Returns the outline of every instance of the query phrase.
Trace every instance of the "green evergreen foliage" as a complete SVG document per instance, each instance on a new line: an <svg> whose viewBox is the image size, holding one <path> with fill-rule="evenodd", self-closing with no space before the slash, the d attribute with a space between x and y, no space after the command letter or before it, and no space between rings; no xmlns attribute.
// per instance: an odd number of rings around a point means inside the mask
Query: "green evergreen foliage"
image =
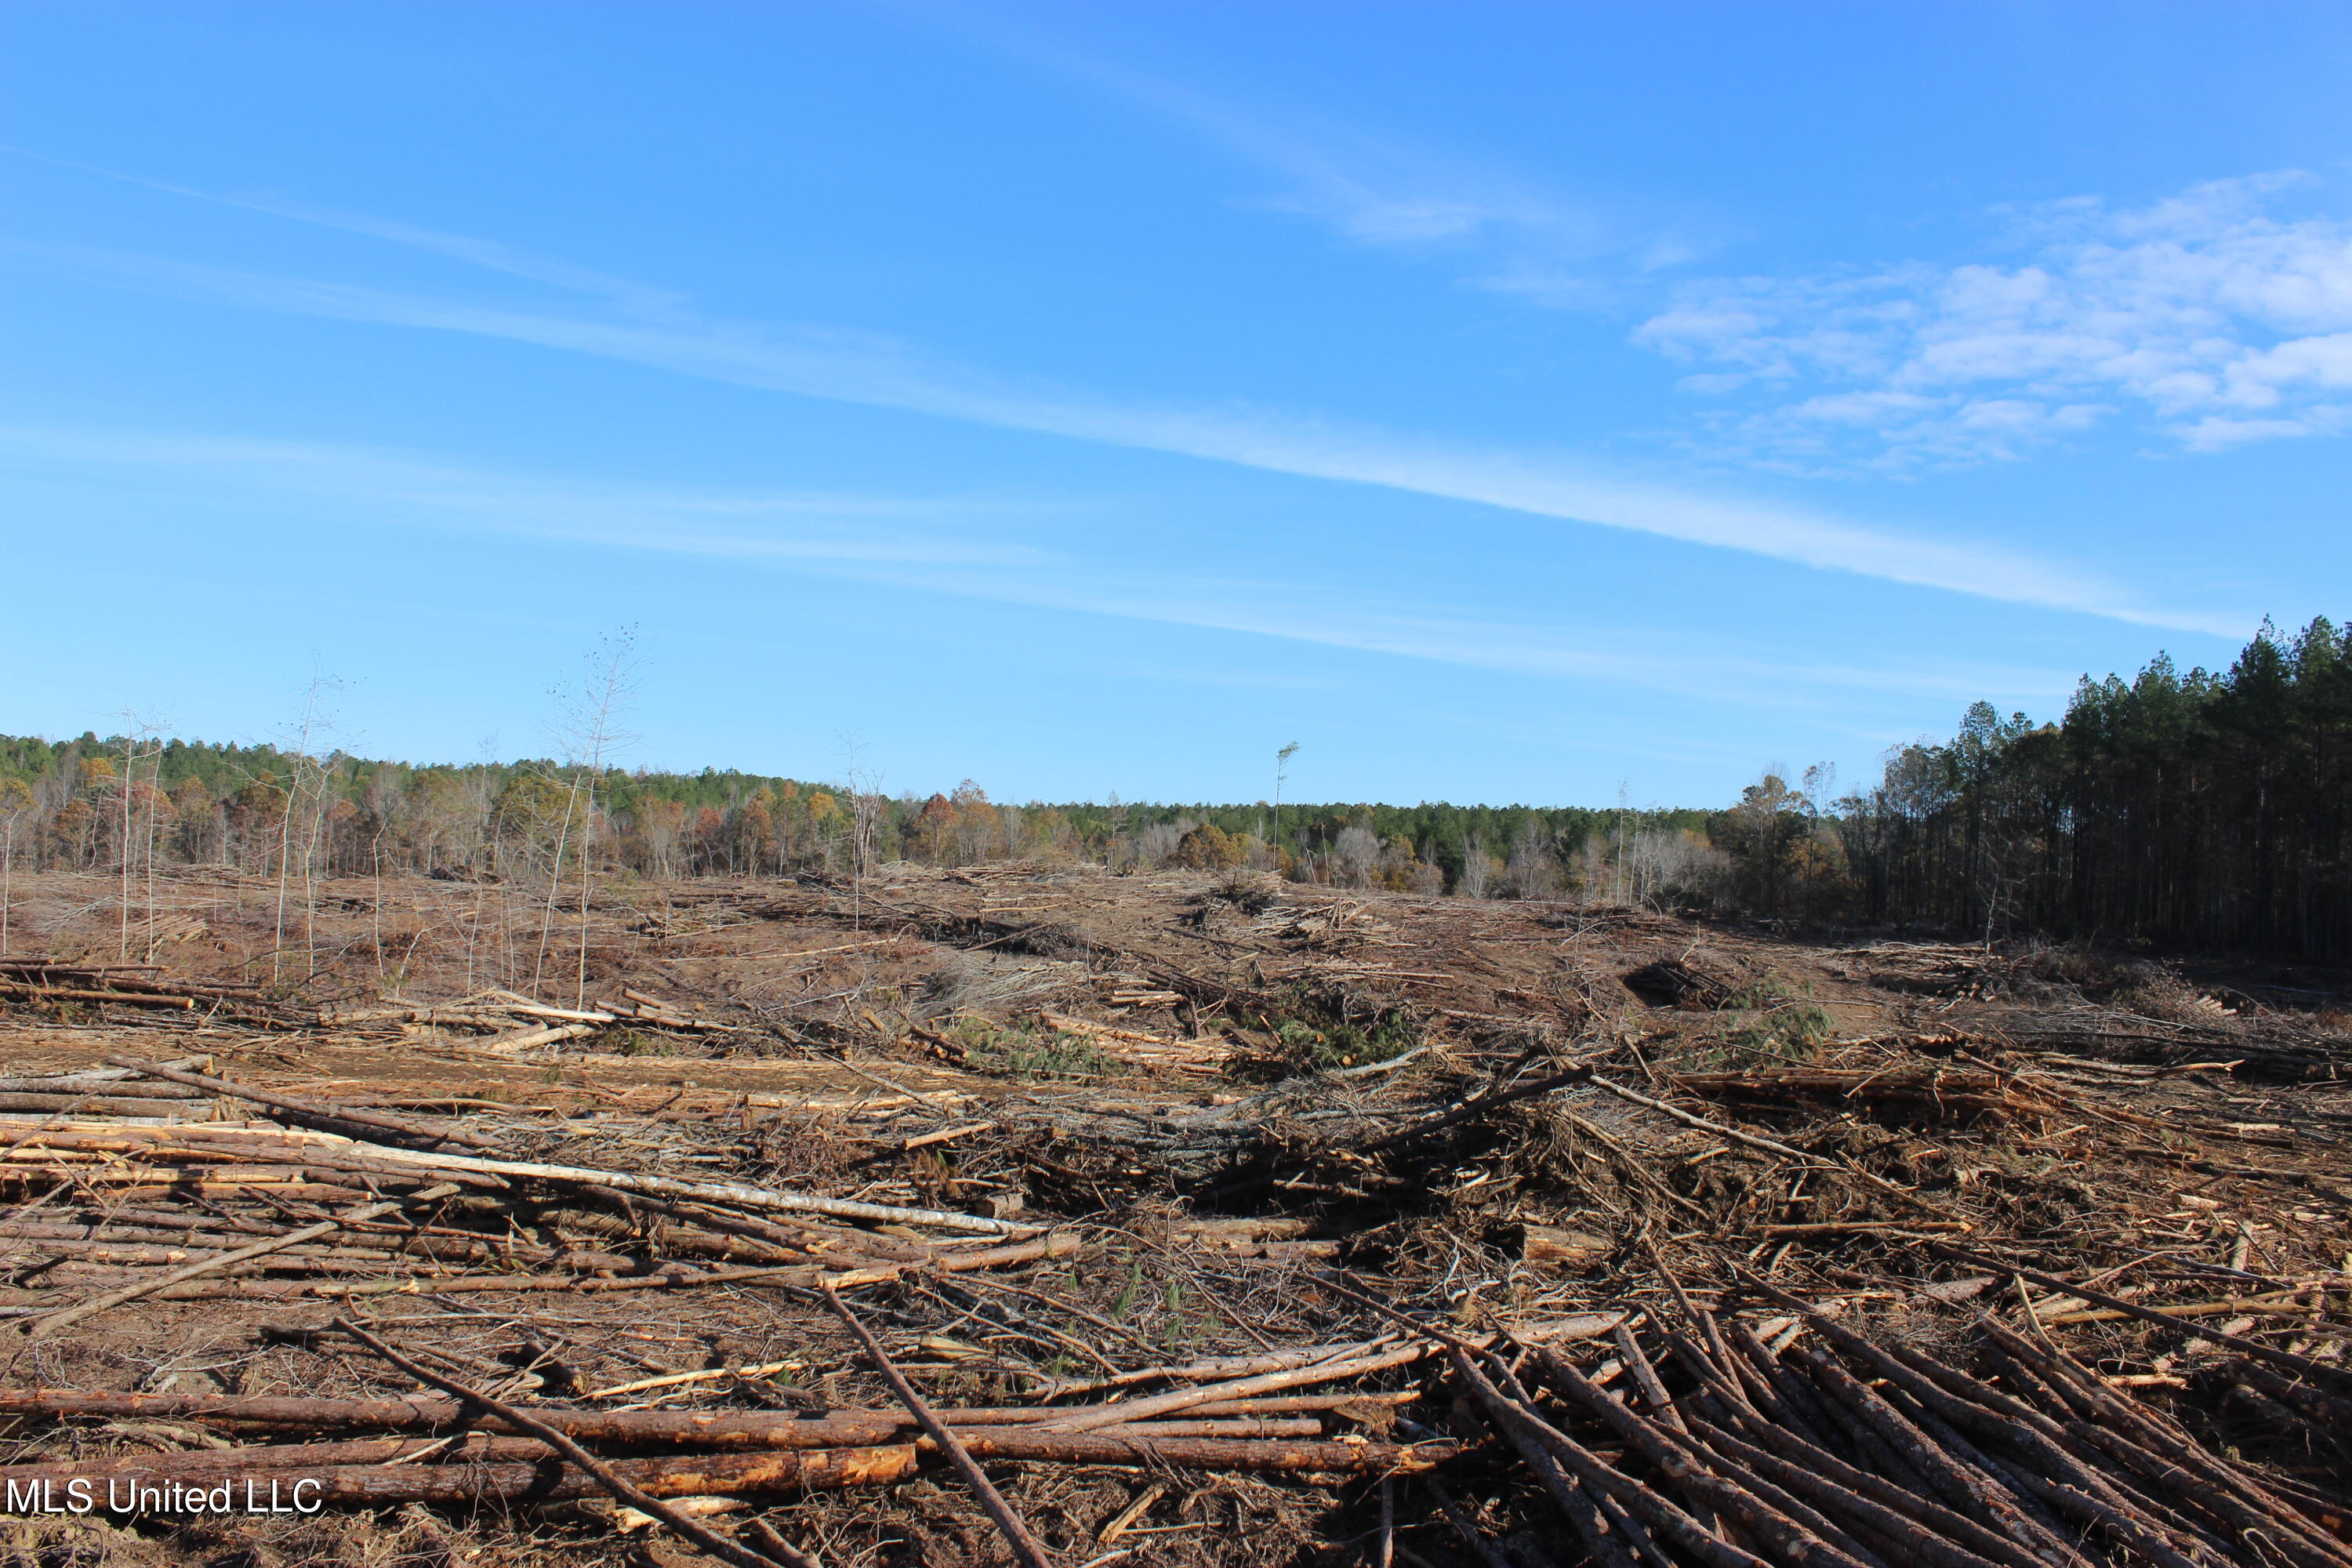
<svg viewBox="0 0 2352 1568"><path fill-rule="evenodd" d="M1388 1006L1369 1016L1349 1013L1346 995L1294 985L1271 1005L1259 1009L1241 1005L1234 1010L1236 1022L1272 1036L1277 1047L1275 1060L1241 1064L1238 1076L1265 1078L1290 1072L1343 1068L1391 1060L1420 1044L1420 1024L1406 1007Z"/></svg>
<svg viewBox="0 0 2352 1568"><path fill-rule="evenodd" d="M2266 625L2226 672L2180 671L2161 656L2131 681L2083 679L2062 722L2039 725L1977 703L1950 743L1904 747L1890 757L1879 785L1837 804L1836 826L1853 886L1854 913L1870 921L1914 921L1989 938L2014 931L2212 948L2250 947L2336 960L2352 955L2352 637L2321 618L2291 637Z"/></svg>
<svg viewBox="0 0 2352 1568"><path fill-rule="evenodd" d="M978 1071L1026 1080L1099 1080L1125 1076L1133 1070L1130 1065L1086 1037L1049 1029L999 1028L976 1019L964 1020L954 1037L966 1047L968 1064Z"/></svg>

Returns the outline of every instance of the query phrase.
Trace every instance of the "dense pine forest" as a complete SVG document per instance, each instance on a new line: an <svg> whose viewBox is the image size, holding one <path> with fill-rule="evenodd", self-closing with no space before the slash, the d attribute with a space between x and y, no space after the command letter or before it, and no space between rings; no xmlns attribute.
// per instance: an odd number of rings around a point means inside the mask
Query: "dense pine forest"
<svg viewBox="0 0 2352 1568"><path fill-rule="evenodd" d="M2322 619L2293 637L2265 627L2225 672L2180 671L2160 656L2135 679L2084 679L2062 721L2042 723L1976 704L1952 740L1896 748L1874 786L1832 799L1822 769L1796 783L1767 775L1725 809L1656 810L1325 804L998 803L970 781L950 794L887 797L858 784L719 772L633 772L559 760L415 766L304 748L89 734L68 741L0 737L0 853L16 870L227 867L259 875L361 876L404 873L526 883L590 874L662 878L855 871L899 858L955 867L993 861L1090 862L1118 869L1254 868L1301 881L1475 898L1556 899L1718 910L1807 925L1858 922L1992 938L2019 934L2352 957L2352 880L2346 836L2352 795L2352 637Z"/></svg>
<svg viewBox="0 0 2352 1568"><path fill-rule="evenodd" d="M2347 809L2352 809L2352 635L2321 619L2292 637L2265 626L2225 672L2181 671L2161 656L2133 679L2083 680L2061 722L2042 725L1977 704L1949 743L1905 747L1889 758L1881 784L1836 806L1834 830L1843 855L1836 900L1864 921L1912 921L1974 933L2027 930L2066 938L2119 938L2199 948L2244 948L2332 958L2352 956L2352 867L2347 867Z"/></svg>

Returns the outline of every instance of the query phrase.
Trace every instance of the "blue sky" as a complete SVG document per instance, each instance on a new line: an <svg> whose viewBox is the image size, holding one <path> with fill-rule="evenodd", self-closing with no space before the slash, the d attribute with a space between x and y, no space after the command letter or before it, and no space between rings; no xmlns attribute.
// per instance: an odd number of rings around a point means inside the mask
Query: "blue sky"
<svg viewBox="0 0 2352 1568"><path fill-rule="evenodd" d="M2352 412L2352 11L2324 5L138 5L19 4L0 21L0 731L107 731L125 710L212 740L271 737L315 670L339 676L338 734L353 751L434 761L547 751L553 689L606 630L634 625L643 656L630 762L831 774L851 734L893 791L977 780L1002 797L1257 798L1287 740L1301 798L1713 804L1772 763L1834 763L1855 784L1891 743L1948 731L1974 698L2050 716L2082 672L2226 660L2260 622L2347 614Z"/></svg>

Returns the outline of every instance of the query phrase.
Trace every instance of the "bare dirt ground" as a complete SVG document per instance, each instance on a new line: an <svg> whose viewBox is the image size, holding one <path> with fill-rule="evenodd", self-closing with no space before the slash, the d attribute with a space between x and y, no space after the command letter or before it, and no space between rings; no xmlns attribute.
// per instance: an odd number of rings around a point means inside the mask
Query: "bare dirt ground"
<svg viewBox="0 0 2352 1568"><path fill-rule="evenodd" d="M929 1402L965 1412L1153 1394L1303 1347L1379 1346L1391 1324L1320 1283L1335 1269L1433 1324L1560 1349L1603 1380L1632 1375L1606 1325L1668 1334L1675 1311L1785 1333L1808 1311L1983 1373L1988 1316L2039 1335L2343 1536L2344 1431L2245 1371L2252 1345L2341 1368L2352 1279L2352 976L2279 964L1763 931L1620 909L1421 899L1198 875L898 867L865 881L602 886L583 924L575 894L414 879L295 889L221 874L122 887L109 878L18 878L0 988L1 1308L15 1427L0 1469L127 1455L168 1469L241 1444L297 1441L214 1414L229 1396L360 1401L418 1386L330 1325L348 1313L475 1389L534 1406L837 1417L900 1408L818 1292L835 1279ZM1354 1375L1314 1409L1211 1408L1213 1444L1308 1445L1297 1464L1232 1447L1184 1462L1172 1427L1126 1457L992 1458L988 1468L1058 1563L1575 1563L1585 1553L1433 1354ZM400 1494L309 1516L0 1521L25 1561L561 1563L693 1556L601 1501ZM893 1484L682 1491L754 1546L759 1522L830 1565L1007 1561L968 1488L927 1448ZM462 1132L475 1156L968 1216L995 1231L842 1213L814 1223L703 1196L662 1210L590 1184L498 1177L415 1207L424 1183L365 1165L366 1127L107 1066L157 1062L320 1108ZM412 1208L32 1334L45 1317L387 1194ZM2014 1268L2186 1315L2233 1345L2032 1283ZM23 1394L37 1389L159 1398L77 1412ZM1032 1254L966 1270L956 1256L1026 1238ZM443 1471L465 1447L366 1460ZM1394 1455L1349 1468L1341 1443Z"/></svg>

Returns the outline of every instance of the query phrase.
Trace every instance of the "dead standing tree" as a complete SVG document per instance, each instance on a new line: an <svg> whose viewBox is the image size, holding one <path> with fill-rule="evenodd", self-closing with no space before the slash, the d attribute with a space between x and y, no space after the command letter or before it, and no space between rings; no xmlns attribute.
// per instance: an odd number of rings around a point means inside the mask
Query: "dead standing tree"
<svg viewBox="0 0 2352 1568"><path fill-rule="evenodd" d="M35 812L37 804L29 787L21 779L0 779L0 955L5 955L9 948L13 861L17 834L26 819Z"/></svg>
<svg viewBox="0 0 2352 1568"><path fill-rule="evenodd" d="M159 726L124 712L123 766L114 786L119 812L117 837L120 866L120 883L117 963L130 962L129 934L133 868L133 815L136 802L138 766L142 762L155 761L160 770L161 742L155 740ZM160 790L160 773L150 793L146 837L148 927L152 929L153 795Z"/></svg>
<svg viewBox="0 0 2352 1568"><path fill-rule="evenodd" d="M582 782L577 765L566 769L571 775L564 791L564 805L549 863L541 932L530 984L531 995L539 995L551 935L554 908L562 884L564 858L572 836L572 826L579 802Z"/></svg>
<svg viewBox="0 0 2352 1568"><path fill-rule="evenodd" d="M579 855L580 909L578 954L574 1008L585 1007L596 787L609 754L631 741L616 726L635 689L635 628L626 628L606 636L599 648L588 658L589 677L572 724L575 752L584 764L584 815Z"/></svg>
<svg viewBox="0 0 2352 1568"><path fill-rule="evenodd" d="M619 719L634 691L634 628L608 634L585 658L586 677L578 689L556 689L566 780L563 811L549 867L540 942L531 981L532 994L539 994L551 937L555 904L562 883L567 851L576 858L580 905L574 1006L584 1006L593 881L595 789L608 756L632 740L618 729Z"/></svg>
<svg viewBox="0 0 2352 1568"><path fill-rule="evenodd" d="M302 884L305 904L304 925L309 972L316 972L313 863L325 805L326 771L314 748L317 738L333 729L331 716L320 710L323 700L341 689L341 680L316 673L305 689L302 713L282 752L289 766L284 783L273 786L284 801L279 824L271 971L272 983L281 980L296 820L306 800L315 805L310 824L304 835Z"/></svg>
<svg viewBox="0 0 2352 1568"><path fill-rule="evenodd" d="M860 763L866 747L860 736L843 735L840 742L845 760L845 784L850 805L851 865L853 882L853 930L862 931L863 884L870 870L877 848L880 816L887 803L880 792L883 774L865 769Z"/></svg>

